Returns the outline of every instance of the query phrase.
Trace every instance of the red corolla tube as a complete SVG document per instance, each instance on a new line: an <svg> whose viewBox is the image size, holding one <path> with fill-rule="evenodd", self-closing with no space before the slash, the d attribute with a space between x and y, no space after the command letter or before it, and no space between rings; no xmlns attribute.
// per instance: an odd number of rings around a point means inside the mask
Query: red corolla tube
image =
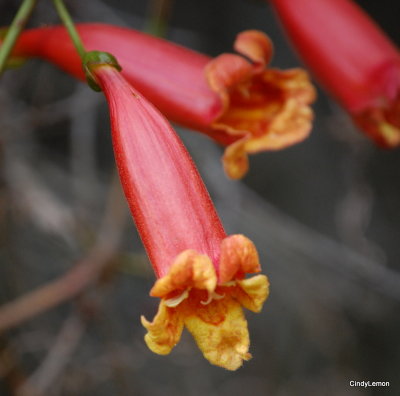
<svg viewBox="0 0 400 396"><path fill-rule="evenodd" d="M179 340L184 326L192 334L204 355L211 363L233 370L241 366L243 361L250 358L247 323L242 310L242 306L259 313L268 295L269 286L267 276L259 274L246 279L244 274L260 272L260 266L256 249L252 242L243 235L226 235L209 195L193 162L179 138L166 119L135 89L126 81L124 76L113 66L100 59L86 63L91 77L103 91L109 105L114 153L122 184L130 209L154 270L157 280L150 294L161 299L158 312L151 323L142 317L142 322L147 331L145 340L150 349L159 354L168 354Z"/></svg>

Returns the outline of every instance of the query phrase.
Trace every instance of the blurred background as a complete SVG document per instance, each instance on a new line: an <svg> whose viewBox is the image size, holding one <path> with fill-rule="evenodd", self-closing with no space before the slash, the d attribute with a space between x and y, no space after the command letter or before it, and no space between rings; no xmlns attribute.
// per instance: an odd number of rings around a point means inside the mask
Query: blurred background
<svg viewBox="0 0 400 396"><path fill-rule="evenodd" d="M228 233L244 233L255 242L261 255L263 270L271 280L271 294L261 314L247 313L253 358L235 373L208 364L187 333L169 356L151 354L143 340L145 331L140 322L140 314L152 319L159 301L147 295L155 279L123 198L115 172L107 109L104 98L54 67L34 59L19 69L5 72L0 81L0 309L0 396L113 395L155 396L237 396L245 394L287 396L400 395L400 345L397 338L400 333L400 150L380 150L354 128L346 114L320 90L315 107L316 119L310 139L283 151L252 155L250 171L243 181L228 181L222 172L220 161L222 149L200 134L177 129L195 160L215 202ZM213 56L230 51L236 34L245 29L259 29L270 35L275 45L273 67L288 68L302 65L288 43L268 3L260 0L142 0L131 1L101 0L84 1L66 1L76 21L99 21L153 31L160 4L164 6L162 31L168 39ZM400 3L393 0L358 2L397 43L400 39L398 19ZM59 23L50 1L41 0L31 19L30 26ZM0 25L8 25L21 2L0 0ZM350 388L349 381L390 381L390 388Z"/></svg>

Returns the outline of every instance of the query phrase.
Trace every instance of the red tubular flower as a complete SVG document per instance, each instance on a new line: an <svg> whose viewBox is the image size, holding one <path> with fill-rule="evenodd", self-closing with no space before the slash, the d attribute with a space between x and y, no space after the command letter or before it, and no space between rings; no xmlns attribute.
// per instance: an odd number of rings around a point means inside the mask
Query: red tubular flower
<svg viewBox="0 0 400 396"><path fill-rule="evenodd" d="M363 131L383 147L392 147L400 145L400 56L397 49L374 22L354 3L349 0L270 0L296 48L315 75L331 94L335 96Z"/></svg>
<svg viewBox="0 0 400 396"><path fill-rule="evenodd" d="M205 133L222 144L229 145L223 158L225 170L231 178L241 178L248 169L247 153L281 149L301 141L309 134L313 115L309 105L315 98L315 92L306 73L300 69L282 71L265 67L272 56L272 44L264 34L256 31L247 31L239 35L235 43L236 50L251 60L239 55L225 54L213 59L169 42L131 29L101 24L80 24L78 29L87 50L99 49L113 53L119 59L124 77L149 99L169 119L182 125ZM18 56L37 56L47 59L78 78L84 79L79 58L63 27L48 27L23 32L13 53Z"/></svg>
<svg viewBox="0 0 400 396"><path fill-rule="evenodd" d="M268 294L268 278L262 274L246 279L244 274L259 272L260 267L256 250L251 241L242 235L226 235L207 191L188 153L174 131L163 116L127 82L121 74L110 65L95 62L88 65L91 74L106 96L110 110L113 143L116 160L125 194L144 245L158 279L149 294L161 298L159 309L152 323L142 318L143 325L148 330L145 340L150 349L159 354L168 354L179 340L184 326L191 332L204 355L211 363L233 370L241 366L242 361L250 358L247 324L241 306L259 313Z"/></svg>

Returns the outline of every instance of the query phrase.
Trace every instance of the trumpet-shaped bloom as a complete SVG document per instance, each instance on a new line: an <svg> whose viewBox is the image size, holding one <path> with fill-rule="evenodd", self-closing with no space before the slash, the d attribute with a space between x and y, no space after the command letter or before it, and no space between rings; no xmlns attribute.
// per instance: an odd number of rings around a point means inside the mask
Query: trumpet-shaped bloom
<svg viewBox="0 0 400 396"><path fill-rule="evenodd" d="M315 75L331 94L335 96L362 130L379 144L385 147L392 147L400 145L400 55L397 49L374 22L354 3L350 0L270 0L293 43L293 44Z"/></svg>
<svg viewBox="0 0 400 396"><path fill-rule="evenodd" d="M78 29L87 50L103 50L113 53L121 64L125 78L149 99L169 119L182 125L205 133L217 141L228 146L223 157L225 171L231 178L241 178L248 170L247 153L254 153L264 150L278 150L302 141L310 132L313 115L309 105L315 99L315 91L305 71L297 69L283 71L266 67L272 55L272 44L266 35L256 31L248 31L240 34L235 43L236 50L243 55L223 54L214 59L166 41L131 29L101 24L80 24ZM78 78L84 78L79 58L63 27L49 27L26 31L21 36L13 54L17 56L37 56L47 59Z"/></svg>
<svg viewBox="0 0 400 396"><path fill-rule="evenodd" d="M189 155L178 137L166 120L139 92L134 89L116 69L109 65L89 63L88 67L92 77L105 93L110 109L113 145L122 184L133 216L158 280L149 294L161 298L158 312L152 322L142 318L142 322L147 331L145 341L151 350L159 354L168 354L178 341L185 325L194 337L203 354L211 363L233 370L241 366L243 360L249 359L249 336L242 306L258 313L268 295L268 278L262 274L247 279L244 274L260 272L260 267L256 250L252 242L242 235L226 236L225 232L206 189Z"/></svg>

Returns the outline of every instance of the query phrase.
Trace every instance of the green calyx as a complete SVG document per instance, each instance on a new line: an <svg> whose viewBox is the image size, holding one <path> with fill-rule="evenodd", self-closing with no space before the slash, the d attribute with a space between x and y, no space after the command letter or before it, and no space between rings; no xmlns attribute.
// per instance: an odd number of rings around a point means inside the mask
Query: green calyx
<svg viewBox="0 0 400 396"><path fill-rule="evenodd" d="M107 65L113 67L119 71L123 70L122 69L117 60L112 54L106 52L96 51L89 51L84 54L82 58L83 67L86 77L88 83L91 88L99 93L101 90L100 86L97 84L96 79L92 71L94 69L98 67Z"/></svg>

